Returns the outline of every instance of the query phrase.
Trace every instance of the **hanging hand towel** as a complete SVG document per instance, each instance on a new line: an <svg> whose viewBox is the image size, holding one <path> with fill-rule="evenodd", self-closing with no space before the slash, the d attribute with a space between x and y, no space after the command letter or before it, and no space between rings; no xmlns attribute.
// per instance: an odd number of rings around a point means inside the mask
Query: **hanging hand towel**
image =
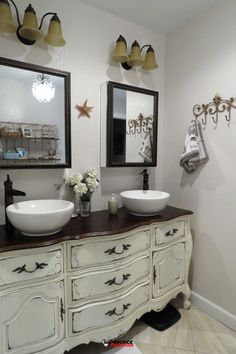
<svg viewBox="0 0 236 354"><path fill-rule="evenodd" d="M143 139L142 145L140 149L139 154L144 158L144 162L145 162L149 163L152 162L152 152L153 148L152 139L152 130L150 129L148 129L148 131L145 136L144 141Z"/></svg>
<svg viewBox="0 0 236 354"><path fill-rule="evenodd" d="M195 123L188 128L187 136L186 137L184 147L184 151L180 158L180 166L183 167L186 172L190 174L194 172L198 167L199 165L204 163L208 161L209 159L208 155L204 141L200 122L196 121Z"/></svg>

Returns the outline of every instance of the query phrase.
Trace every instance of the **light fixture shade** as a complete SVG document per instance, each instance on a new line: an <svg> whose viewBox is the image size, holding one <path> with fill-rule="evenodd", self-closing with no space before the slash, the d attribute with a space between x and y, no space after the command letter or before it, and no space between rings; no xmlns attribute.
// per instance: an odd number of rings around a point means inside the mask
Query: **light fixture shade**
<svg viewBox="0 0 236 354"><path fill-rule="evenodd" d="M19 30L19 35L28 40L34 41L38 40L43 37L42 36L41 32L39 30L38 23L35 11L34 10L30 4L26 9L25 12L22 26Z"/></svg>
<svg viewBox="0 0 236 354"><path fill-rule="evenodd" d="M57 15L55 15L51 18L48 30L48 34L46 35L44 39L46 43L52 46L58 47L63 46L65 45L65 41L62 35L61 23Z"/></svg>
<svg viewBox="0 0 236 354"><path fill-rule="evenodd" d="M157 68L158 66L156 62L155 55L155 53L152 47L150 46L147 50L145 57L145 61L143 66L142 68L146 70L152 70Z"/></svg>
<svg viewBox="0 0 236 354"><path fill-rule="evenodd" d="M142 58L141 53L140 47L137 41L134 41L131 47L131 51L130 56L128 63L131 66L139 66L143 65L144 62Z"/></svg>
<svg viewBox="0 0 236 354"><path fill-rule="evenodd" d="M0 0L0 32L2 32L11 33L16 32L16 27L14 24L13 20L10 6L7 0Z"/></svg>
<svg viewBox="0 0 236 354"><path fill-rule="evenodd" d="M124 37L120 35L116 42L116 45L112 56L112 60L115 62L120 63L128 62L127 61L129 58L127 51L127 45L126 41Z"/></svg>

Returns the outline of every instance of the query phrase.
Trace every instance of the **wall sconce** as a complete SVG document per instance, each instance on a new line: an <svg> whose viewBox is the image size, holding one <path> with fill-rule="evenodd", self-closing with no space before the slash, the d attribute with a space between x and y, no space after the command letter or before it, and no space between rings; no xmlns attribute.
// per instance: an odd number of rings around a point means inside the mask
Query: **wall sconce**
<svg viewBox="0 0 236 354"><path fill-rule="evenodd" d="M116 42L116 45L112 56L112 60L117 63L120 63L125 70L130 70L132 67L137 66L142 66L143 69L148 70L152 70L157 68L158 66L156 62L155 55L155 53L151 45L149 44L142 46L141 49L137 41L135 40L132 45L130 55L128 55L127 48L127 43L125 39L122 35L120 35ZM141 54L142 51L145 47L148 47L145 57L144 61Z"/></svg>
<svg viewBox="0 0 236 354"><path fill-rule="evenodd" d="M19 12L16 5L13 0L9 0L13 5L15 9L18 25L18 27L15 26L12 15L10 6L8 0L0 0L0 32L12 33L16 32L18 39L23 43L27 45L32 45L43 36L40 30L41 30L44 18L49 15L53 15L50 21L47 34L44 38L45 42L49 45L59 47L64 45L65 41L62 35L61 23L56 13L49 12L44 14L42 18L39 27L36 14L31 4L26 8L24 15L23 24L20 23Z"/></svg>

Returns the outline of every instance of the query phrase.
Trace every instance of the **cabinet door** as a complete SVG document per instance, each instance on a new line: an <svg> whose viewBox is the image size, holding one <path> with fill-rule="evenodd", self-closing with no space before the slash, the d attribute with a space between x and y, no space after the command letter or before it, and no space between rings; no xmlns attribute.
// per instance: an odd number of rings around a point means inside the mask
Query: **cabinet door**
<svg viewBox="0 0 236 354"><path fill-rule="evenodd" d="M173 289L184 283L184 279L185 251L185 243L178 243L160 251L155 251L153 254L153 296L156 297L161 296L166 294Z"/></svg>
<svg viewBox="0 0 236 354"><path fill-rule="evenodd" d="M63 281L58 281L38 286L33 286L11 291L0 293L0 329L1 333L0 348L0 354L6 354L12 352L22 354L34 353L52 346L62 340L64 336L64 323L63 303L64 286Z"/></svg>

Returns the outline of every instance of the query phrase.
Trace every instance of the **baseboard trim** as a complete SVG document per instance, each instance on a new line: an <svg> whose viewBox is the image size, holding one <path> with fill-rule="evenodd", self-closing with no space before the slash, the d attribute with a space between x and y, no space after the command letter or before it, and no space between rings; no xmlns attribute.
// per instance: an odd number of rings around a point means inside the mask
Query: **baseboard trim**
<svg viewBox="0 0 236 354"><path fill-rule="evenodd" d="M208 314L212 317L221 322L227 326L235 331L236 331L236 316L225 310L219 306L196 293L196 292L192 291L191 296L191 300L192 304Z"/></svg>

